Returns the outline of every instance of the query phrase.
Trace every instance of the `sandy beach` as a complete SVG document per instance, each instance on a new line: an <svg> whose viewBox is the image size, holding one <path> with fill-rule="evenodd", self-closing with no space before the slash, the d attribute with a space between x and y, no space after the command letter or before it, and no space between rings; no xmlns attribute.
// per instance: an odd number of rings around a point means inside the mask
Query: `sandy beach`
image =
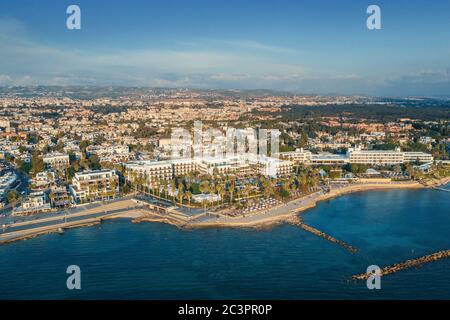
<svg viewBox="0 0 450 320"><path fill-rule="evenodd" d="M243 217L235 217L221 216L204 221L195 222L191 221L182 227L191 228L222 227L244 227L263 228L289 221L294 216L309 209L314 208L318 202L328 200L343 195L358 192L377 190L402 189L416 189L429 188L450 183L450 178L440 179L426 185L426 186L418 182L403 182L357 183L349 185L339 186L331 188L330 192L318 191L309 195L291 201L268 210Z"/></svg>

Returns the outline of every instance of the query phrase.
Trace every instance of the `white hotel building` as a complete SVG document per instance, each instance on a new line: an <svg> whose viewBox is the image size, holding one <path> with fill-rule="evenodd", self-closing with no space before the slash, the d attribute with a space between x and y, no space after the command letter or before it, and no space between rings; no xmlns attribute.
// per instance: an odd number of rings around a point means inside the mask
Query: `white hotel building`
<svg viewBox="0 0 450 320"><path fill-rule="evenodd" d="M312 153L308 150L305 150L302 148L298 149L294 150L296 151L282 152L278 153L279 158L301 163L306 163L310 162L312 157Z"/></svg>
<svg viewBox="0 0 450 320"><path fill-rule="evenodd" d="M418 161L422 163L429 163L434 161L433 155L421 152L404 152L405 162L413 162Z"/></svg>
<svg viewBox="0 0 450 320"><path fill-rule="evenodd" d="M405 162L405 158L404 153L400 151L400 147L394 150L362 150L359 148L349 148L347 154L350 163L357 164L385 165L390 165L401 164Z"/></svg>
<svg viewBox="0 0 450 320"><path fill-rule="evenodd" d="M431 154L420 152L403 152L398 148L394 150L363 150L358 147L354 148L349 148L345 155L333 154L328 153L312 154L309 150L297 149L296 151L284 152L279 153L279 157L282 159L288 159L295 162L313 165L340 165L348 163L358 164L379 165L394 165L417 161L424 163L428 163L434 160Z"/></svg>
<svg viewBox="0 0 450 320"><path fill-rule="evenodd" d="M188 159L181 159L158 161L153 160L143 161L134 161L123 164L127 170L126 179L132 182L133 176L133 172L145 178L149 186L154 182L158 183L162 180L169 180L176 176L188 174L194 172L213 175L214 174L238 174L242 175L257 174L273 177L279 177L289 175L293 172L293 162L270 157L250 155L246 154L241 156L219 157L204 157Z"/></svg>

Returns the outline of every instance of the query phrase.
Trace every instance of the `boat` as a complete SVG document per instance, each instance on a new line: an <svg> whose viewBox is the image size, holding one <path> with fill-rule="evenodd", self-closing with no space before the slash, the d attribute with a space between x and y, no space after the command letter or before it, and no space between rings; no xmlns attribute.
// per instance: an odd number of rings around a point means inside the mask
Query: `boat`
<svg viewBox="0 0 450 320"><path fill-rule="evenodd" d="M60 234L64 234L64 232L65 232L63 228L59 227L57 231L59 235Z"/></svg>

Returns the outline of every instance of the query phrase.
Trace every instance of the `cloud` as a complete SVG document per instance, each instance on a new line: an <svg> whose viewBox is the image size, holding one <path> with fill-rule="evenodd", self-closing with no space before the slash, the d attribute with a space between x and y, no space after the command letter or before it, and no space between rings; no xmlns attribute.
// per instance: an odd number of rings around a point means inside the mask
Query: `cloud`
<svg viewBox="0 0 450 320"><path fill-rule="evenodd" d="M77 49L59 44L42 43L29 34L30 30L20 21L10 18L0 18L0 85L120 85L170 87L268 89L309 93L379 94L397 95L408 94L429 94L433 93L450 94L449 69L421 69L415 72L413 67L408 74L398 75L389 70L387 74L364 75L352 70L332 70L320 64L313 69L302 58L302 53L285 47L266 44L252 40L208 39L182 41L170 49L127 49L111 47L106 51L94 48L90 50L81 48Z"/></svg>
<svg viewBox="0 0 450 320"><path fill-rule="evenodd" d="M224 50L212 47L208 48L159 49L125 50L112 49L108 51L74 49L61 46L52 46L35 41L27 34L25 26L17 20L11 19L0 19L0 70L8 74L8 78L1 81L19 84L28 83L51 84L55 83L68 84L89 84L93 82L104 84L121 84L138 85L148 83L155 83L168 85L189 84L187 79L197 81L191 85L205 84L206 79L216 82L241 81L251 76L264 78L266 74L278 75L303 72L303 68L295 64L280 64L271 55L257 54L247 52ZM230 47L236 46L250 48L260 51L276 51L281 53L284 49L249 41L223 41ZM176 74L176 80L164 79L165 74Z"/></svg>

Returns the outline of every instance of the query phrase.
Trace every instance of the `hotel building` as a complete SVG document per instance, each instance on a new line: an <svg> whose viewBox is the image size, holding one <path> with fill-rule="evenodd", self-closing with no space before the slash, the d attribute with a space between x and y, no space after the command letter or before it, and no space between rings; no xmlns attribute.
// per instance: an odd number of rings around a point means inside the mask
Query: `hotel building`
<svg viewBox="0 0 450 320"><path fill-rule="evenodd" d="M363 150L358 147L354 148L349 148L347 155L350 163L357 164L385 165L390 165L401 164L405 162L404 153L400 151L400 148L396 148L395 150Z"/></svg>
<svg viewBox="0 0 450 320"><path fill-rule="evenodd" d="M242 175L259 174L272 177L280 177L290 175L293 171L293 162L270 157L250 155L246 154L241 156L221 157L206 157L187 159L181 159L158 161L152 160L134 161L124 164L127 171L126 176L127 180L133 182L134 179L140 176L145 179L147 185L151 186L154 182L158 183L162 180L170 180L176 176L185 175L194 172L211 175L218 174L237 174Z"/></svg>
<svg viewBox="0 0 450 320"><path fill-rule="evenodd" d="M278 153L279 158L282 159L288 160L301 163L306 163L310 162L312 156L311 152L302 148L298 149L294 150L296 151L282 152Z"/></svg>
<svg viewBox="0 0 450 320"><path fill-rule="evenodd" d="M311 157L310 164L313 165L343 165L349 162L348 156L339 154L324 153L320 153L318 154L313 154Z"/></svg>
<svg viewBox="0 0 450 320"><path fill-rule="evenodd" d="M315 165L342 165L347 163L375 165L391 165L400 164L417 161L422 162L433 162L433 155L421 152L403 152L398 148L394 150L363 150L358 147L355 148L349 148L345 155L326 153L313 154L309 151L301 149L289 152L282 152L278 154L281 159L287 159L297 163L301 163Z"/></svg>
<svg viewBox="0 0 450 320"><path fill-rule="evenodd" d="M404 158L405 162L413 162L417 161L422 163L426 163L433 162L434 160L433 156L430 154L425 153L421 152L404 152Z"/></svg>

